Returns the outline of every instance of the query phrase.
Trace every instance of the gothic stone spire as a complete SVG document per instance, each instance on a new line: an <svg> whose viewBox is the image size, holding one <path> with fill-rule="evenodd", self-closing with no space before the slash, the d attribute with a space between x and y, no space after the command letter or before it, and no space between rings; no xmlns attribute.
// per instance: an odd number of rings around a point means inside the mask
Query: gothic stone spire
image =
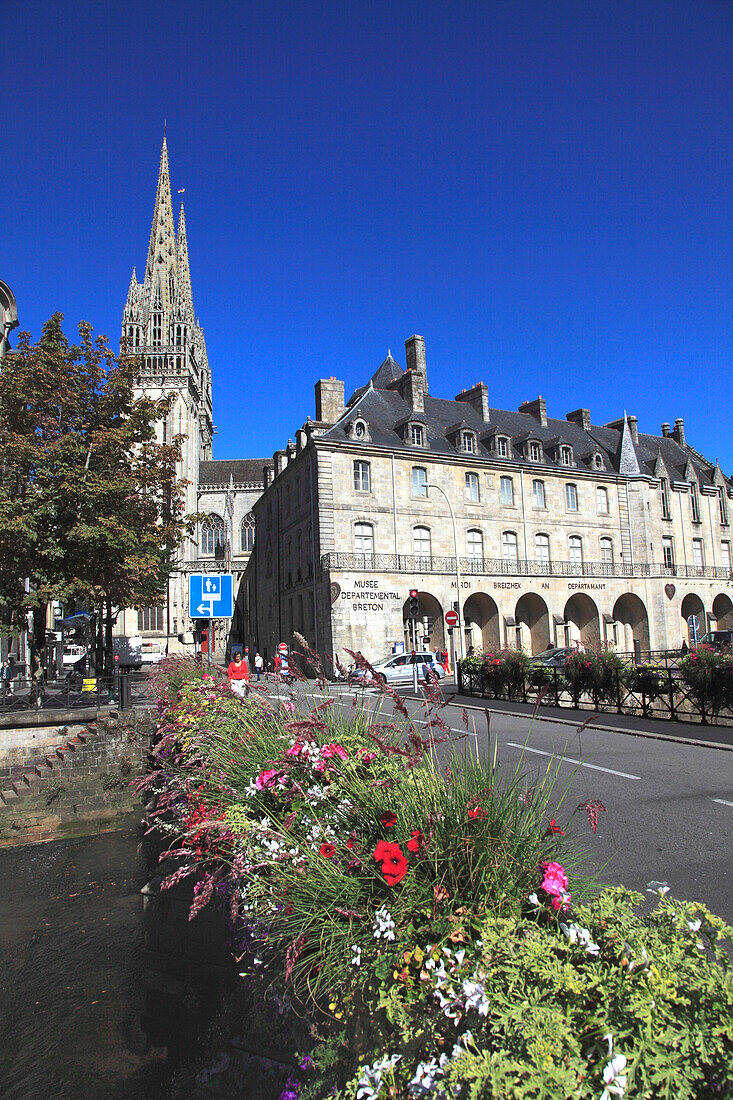
<svg viewBox="0 0 733 1100"><path fill-rule="evenodd" d="M173 303L177 262L175 233L172 210L167 144L164 136L161 155L154 214L151 232L145 279L146 290L151 299L159 298L161 307L168 312Z"/></svg>
<svg viewBox="0 0 733 1100"><path fill-rule="evenodd" d="M178 239L177 251L178 269L176 314L184 319L194 323L194 310L193 305L185 219L184 206L181 202L178 226Z"/></svg>

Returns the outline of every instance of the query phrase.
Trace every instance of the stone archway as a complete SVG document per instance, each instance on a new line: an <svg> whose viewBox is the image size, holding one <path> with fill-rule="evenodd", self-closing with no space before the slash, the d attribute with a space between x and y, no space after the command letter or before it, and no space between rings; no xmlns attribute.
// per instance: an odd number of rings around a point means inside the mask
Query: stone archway
<svg viewBox="0 0 733 1100"><path fill-rule="evenodd" d="M465 626L465 634L466 652L470 646L488 651L495 651L501 647L499 615L498 607L493 599L486 594L481 592L470 594L463 607L463 615Z"/></svg>
<svg viewBox="0 0 733 1100"><path fill-rule="evenodd" d="M693 632L688 622L689 617L693 615L697 618L699 625L697 636L697 641L707 629L707 621L703 602L696 593L688 593L682 601L680 609L682 638L689 644L694 644Z"/></svg>
<svg viewBox="0 0 733 1100"><path fill-rule="evenodd" d="M421 650L426 647L433 651L438 646L442 649L446 648L442 607L437 598L430 593L419 591L418 595L420 616L417 622L417 649ZM409 614L409 599L403 604L403 618L406 646L409 652L412 648L412 620Z"/></svg>
<svg viewBox="0 0 733 1100"><path fill-rule="evenodd" d="M650 647L649 625L646 608L642 600L636 595L632 593L626 593L617 599L613 609L613 618L619 625L621 629L618 643L620 648L627 652L633 652L635 647L637 641L642 652L648 652Z"/></svg>
<svg viewBox="0 0 733 1100"><path fill-rule="evenodd" d="M518 644L532 655L541 652L547 648L550 643L550 628L548 608L544 600L535 593L526 593L518 600L515 611L515 616L517 627Z"/></svg>
<svg viewBox="0 0 733 1100"><path fill-rule="evenodd" d="M713 615L716 620L716 629L722 630L729 629L733 629L733 602L729 596L725 594L720 594L714 598L712 607Z"/></svg>
<svg viewBox="0 0 733 1100"><path fill-rule="evenodd" d="M584 593L575 593L566 603L564 611L564 618L566 625L566 645L597 646L600 642L600 622L598 610L594 601Z"/></svg>

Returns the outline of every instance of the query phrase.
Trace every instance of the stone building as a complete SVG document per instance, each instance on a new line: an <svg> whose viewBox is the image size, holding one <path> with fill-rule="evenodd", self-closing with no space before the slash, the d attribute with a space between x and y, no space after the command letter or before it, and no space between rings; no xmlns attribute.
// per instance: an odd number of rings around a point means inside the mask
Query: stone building
<svg viewBox="0 0 733 1100"><path fill-rule="evenodd" d="M134 268L123 315L122 338L142 362L137 391L152 398L173 397L168 417L156 427L160 443L182 434L185 438L178 476L187 482L185 504L188 514L204 513L207 517L181 547L165 600L158 606L126 610L119 615L116 631L124 635L140 634L165 646L170 652L180 649L179 637L194 626L188 616L187 575L193 572L233 571L236 584L244 572L254 540L252 505L264 488L263 471L269 460L216 460L212 459L213 418L211 377L203 331L194 312L183 202L179 211L177 233L174 223L167 146L163 140L145 277L139 284ZM228 640L242 640L242 619L236 616L228 632Z"/></svg>
<svg viewBox="0 0 733 1100"><path fill-rule="evenodd" d="M700 630L733 627L731 536L732 487L719 468L687 445L682 418L656 435L642 434L632 414L604 426L593 425L589 409L578 408L559 420L549 415L543 397L522 404L517 412L490 408L488 388L481 382L449 399L430 395L423 337L406 340L406 370L390 354L369 381L345 402L344 383L334 378L317 381L314 414L274 458L274 473L254 507L257 543L244 581L250 633L269 652L299 630L316 649L343 656L348 647L376 659L400 644L412 645L407 599L411 588L419 589L418 644L448 645L444 612L457 604L461 615L456 648L518 646L535 653L549 645L609 643L619 650L641 653L679 647L690 635L690 620Z"/></svg>

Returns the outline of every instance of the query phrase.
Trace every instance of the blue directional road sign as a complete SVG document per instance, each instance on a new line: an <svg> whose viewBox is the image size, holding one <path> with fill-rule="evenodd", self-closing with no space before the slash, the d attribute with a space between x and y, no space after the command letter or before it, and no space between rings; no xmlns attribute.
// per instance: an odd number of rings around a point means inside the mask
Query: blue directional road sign
<svg viewBox="0 0 733 1100"><path fill-rule="evenodd" d="M233 617L233 579L231 574L220 574L189 574L189 616L193 619L206 619L229 618Z"/></svg>

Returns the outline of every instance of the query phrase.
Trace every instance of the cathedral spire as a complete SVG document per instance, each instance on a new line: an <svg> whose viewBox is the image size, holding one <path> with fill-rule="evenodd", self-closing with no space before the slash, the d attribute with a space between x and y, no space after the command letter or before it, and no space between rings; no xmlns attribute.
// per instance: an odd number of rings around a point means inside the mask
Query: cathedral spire
<svg viewBox="0 0 733 1100"><path fill-rule="evenodd" d="M178 308L181 313L190 315L189 320L194 321L194 315L187 241L184 206L182 201L179 214L177 243L178 259Z"/></svg>
<svg viewBox="0 0 733 1100"><path fill-rule="evenodd" d="M177 264L175 232L172 212L167 143L164 135L161 154L154 214L151 232L145 280L147 286L152 288L158 280L162 289L163 306L169 308L172 304L172 293Z"/></svg>

